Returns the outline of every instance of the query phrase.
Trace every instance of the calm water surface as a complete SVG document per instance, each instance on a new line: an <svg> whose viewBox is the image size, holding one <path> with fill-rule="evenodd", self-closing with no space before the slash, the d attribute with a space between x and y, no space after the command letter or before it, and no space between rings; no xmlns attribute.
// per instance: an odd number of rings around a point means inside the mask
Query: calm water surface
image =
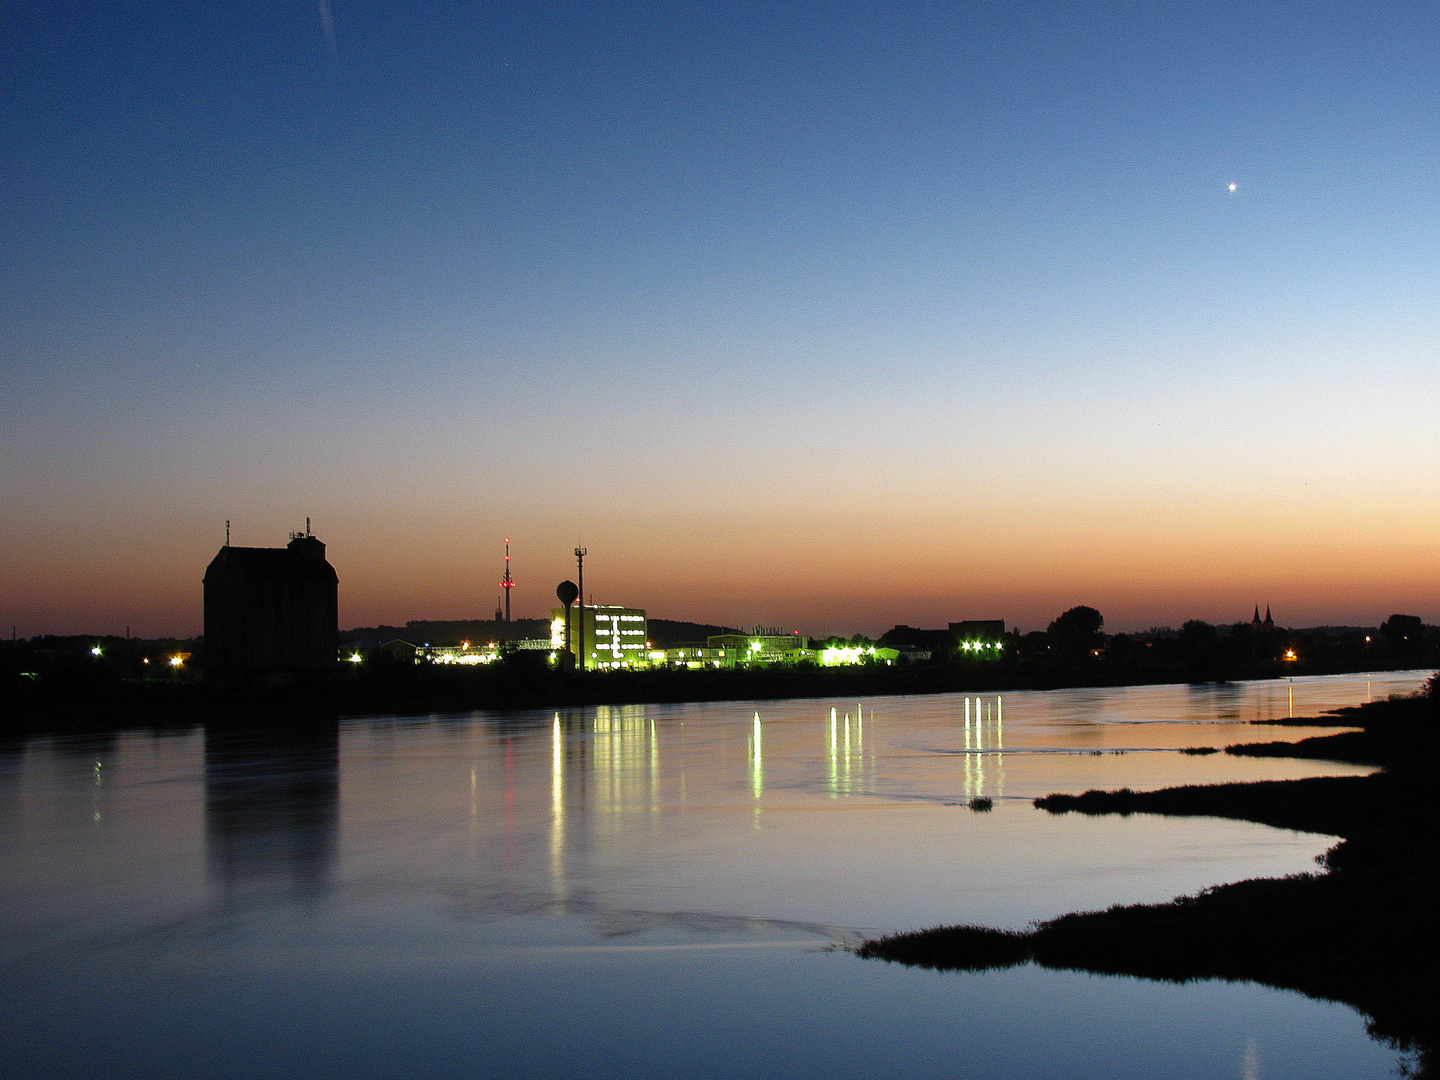
<svg viewBox="0 0 1440 1080"><path fill-rule="evenodd" d="M1181 755L1179 749L1320 733L1247 726L1248 720L1307 714L1418 688L1428 671L1202 687L1175 686L960 696L675 705L352 721L303 737L208 733L36 739L0 754L0 1072L7 1076L928 1077L1379 1077L1392 1075L1396 1054L1366 1038L1354 1011L1259 987L1213 983L1179 986L1024 969L979 975L940 975L857 960L832 946L883 931L962 921L1013 927L1078 908L1167 898L1227 880L1308 871L1329 839L1220 820L1050 817L1029 804L1047 792L1363 772L1330 763ZM967 809L976 795L995 800L988 814Z"/></svg>

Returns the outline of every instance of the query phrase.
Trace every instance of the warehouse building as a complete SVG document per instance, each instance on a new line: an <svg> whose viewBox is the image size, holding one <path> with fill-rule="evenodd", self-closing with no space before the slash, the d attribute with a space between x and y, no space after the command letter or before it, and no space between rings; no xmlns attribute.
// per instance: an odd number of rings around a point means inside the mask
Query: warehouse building
<svg viewBox="0 0 1440 1080"><path fill-rule="evenodd" d="M276 684L325 676L335 670L338 636L338 576L326 558L326 545L308 532L292 534L285 548L222 547L207 568L203 580L204 612L204 670L208 680Z"/></svg>

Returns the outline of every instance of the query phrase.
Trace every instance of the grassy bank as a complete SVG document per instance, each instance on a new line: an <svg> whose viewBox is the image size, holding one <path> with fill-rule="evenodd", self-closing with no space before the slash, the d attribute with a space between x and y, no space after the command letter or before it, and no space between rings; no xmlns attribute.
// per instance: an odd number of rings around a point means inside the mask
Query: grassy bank
<svg viewBox="0 0 1440 1080"><path fill-rule="evenodd" d="M1030 961L1052 968L1180 981L1207 978L1254 981L1352 1005L1366 1014L1370 1033L1414 1055L1415 1076L1440 1077L1440 803L1435 788L1440 760L1440 701L1432 696L1371 704L1343 712L1337 720L1362 729L1302 741L1230 747L1229 754L1297 756L1378 765L1384 768L1372 776L1173 788L1149 793L1125 791L1048 796L1035 804L1050 813L1199 815L1222 817L1341 837L1317 874L1239 882L1159 905L1132 905L1062 916L1020 933L973 927L949 927L867 941L857 950L861 956L941 969L976 970Z"/></svg>

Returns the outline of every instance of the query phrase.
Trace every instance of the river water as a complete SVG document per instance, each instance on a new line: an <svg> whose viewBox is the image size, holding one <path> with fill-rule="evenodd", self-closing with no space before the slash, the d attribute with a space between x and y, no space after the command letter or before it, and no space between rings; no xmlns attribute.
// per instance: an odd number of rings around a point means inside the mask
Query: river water
<svg viewBox="0 0 1440 1080"><path fill-rule="evenodd" d="M1239 878L1310 871L1330 839L1221 820L1048 816L1029 801L1050 792L1363 772L1329 763L1179 754L1180 749L1319 734L1319 729L1249 727L1250 720L1316 713L1419 687L1428 671L1230 684L868 699L719 703L352 720L298 736L256 731L37 738L0 751L0 1073L9 1077L1224 1077L1381 1077L1393 1074L1397 1054L1367 1038L1355 1011L1252 985L1173 985L1021 968L986 974L938 974L860 960L836 946L886 931L960 922L1016 927L1071 910L1166 898Z"/></svg>

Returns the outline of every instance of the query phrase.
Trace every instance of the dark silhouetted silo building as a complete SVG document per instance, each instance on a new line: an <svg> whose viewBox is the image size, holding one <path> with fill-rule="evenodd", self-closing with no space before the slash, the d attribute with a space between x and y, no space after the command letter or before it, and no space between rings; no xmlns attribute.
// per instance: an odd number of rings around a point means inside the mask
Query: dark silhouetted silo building
<svg viewBox="0 0 1440 1080"><path fill-rule="evenodd" d="M204 578L204 660L206 676L218 681L276 683L306 680L331 673L336 665L338 638L338 576L326 558L325 545L308 532L294 534L285 548L222 547L207 568Z"/></svg>

